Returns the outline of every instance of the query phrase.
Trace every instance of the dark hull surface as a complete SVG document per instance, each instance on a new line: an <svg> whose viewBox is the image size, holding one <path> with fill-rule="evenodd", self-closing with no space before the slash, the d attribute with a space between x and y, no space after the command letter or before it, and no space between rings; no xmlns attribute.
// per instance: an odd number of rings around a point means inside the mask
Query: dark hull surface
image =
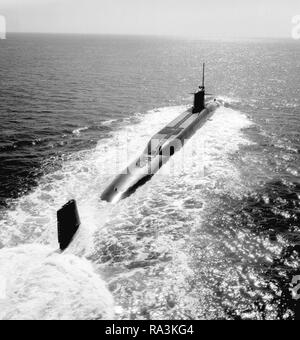
<svg viewBox="0 0 300 340"><path fill-rule="evenodd" d="M183 113L170 123L154 136L151 139L147 147L139 158L138 158L131 164L118 176L114 180L106 189L101 196L101 199L105 201L115 203L122 199L128 197L136 191L140 187L150 180L155 173L165 164L168 162L171 157L183 147L185 142L193 136L198 129L202 127L220 105L217 101L208 106L199 113L193 113L193 108Z"/></svg>

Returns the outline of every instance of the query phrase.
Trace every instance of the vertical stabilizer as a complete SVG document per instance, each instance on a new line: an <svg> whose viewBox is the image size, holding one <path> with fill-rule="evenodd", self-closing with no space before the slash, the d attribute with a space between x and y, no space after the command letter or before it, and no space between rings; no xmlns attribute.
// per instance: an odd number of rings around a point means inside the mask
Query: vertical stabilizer
<svg viewBox="0 0 300 340"><path fill-rule="evenodd" d="M65 205L57 212L58 237L58 241L60 246L60 250L63 251L69 246L78 230L81 223L80 220L76 202L75 200L71 200Z"/></svg>

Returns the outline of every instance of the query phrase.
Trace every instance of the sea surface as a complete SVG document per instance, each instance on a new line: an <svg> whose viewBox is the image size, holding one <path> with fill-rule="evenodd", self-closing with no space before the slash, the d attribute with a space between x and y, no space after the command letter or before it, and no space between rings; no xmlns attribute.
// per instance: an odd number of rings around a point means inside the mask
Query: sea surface
<svg viewBox="0 0 300 340"><path fill-rule="evenodd" d="M9 34L6 41L0 41L0 279L6 283L6 299L0 299L0 318L80 318L91 319L104 317L103 308L113 308L116 319L299 319L299 304L291 292L293 277L300 275L300 178L300 43L289 40L245 40L241 41L189 40L158 37ZM201 63L207 62L207 91L225 103L165 169L161 170L149 183L130 198L113 205L101 201L99 196L119 169L142 150L151 136L192 104L192 95L201 81ZM77 200L82 222L81 230L66 255L59 257L51 252L58 248L56 230L56 212L64 203L73 198ZM104 293L101 278L111 292ZM65 299L63 304L57 303L62 295Z"/></svg>

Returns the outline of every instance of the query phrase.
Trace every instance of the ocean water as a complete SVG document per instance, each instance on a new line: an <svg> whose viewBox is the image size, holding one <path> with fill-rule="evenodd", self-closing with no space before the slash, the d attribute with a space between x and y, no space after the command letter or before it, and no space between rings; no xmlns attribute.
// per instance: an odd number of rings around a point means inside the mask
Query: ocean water
<svg viewBox="0 0 300 340"><path fill-rule="evenodd" d="M299 319L299 305L290 292L293 277L299 275L300 245L300 183L299 179L300 157L300 43L286 40L202 41L147 37L40 35L12 35L0 44L0 278L8 282L6 299L0 301L3 318L108 318L112 315L118 319ZM133 196L115 205L100 201L100 195L107 184L122 167L143 148L151 136L188 107L201 78L201 64L207 61L207 90L225 103L173 160ZM57 256L56 212L68 199L77 199L82 222L81 230L65 255ZM57 303L62 295L65 299L63 306ZM49 281L55 287L49 290Z"/></svg>

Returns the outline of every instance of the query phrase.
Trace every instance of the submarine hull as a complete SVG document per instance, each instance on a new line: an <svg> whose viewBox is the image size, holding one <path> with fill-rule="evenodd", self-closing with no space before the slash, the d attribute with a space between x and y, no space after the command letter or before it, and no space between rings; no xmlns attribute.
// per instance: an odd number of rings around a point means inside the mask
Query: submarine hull
<svg viewBox="0 0 300 340"><path fill-rule="evenodd" d="M151 139L142 155L135 160L118 176L114 180L106 189L101 196L102 200L112 203L116 203L121 200L130 196L140 187L149 181L159 170L162 166L168 162L173 155L181 149L184 145L205 123L213 114L220 105L218 102L214 102L198 113L194 113L193 108L183 113L154 136Z"/></svg>

